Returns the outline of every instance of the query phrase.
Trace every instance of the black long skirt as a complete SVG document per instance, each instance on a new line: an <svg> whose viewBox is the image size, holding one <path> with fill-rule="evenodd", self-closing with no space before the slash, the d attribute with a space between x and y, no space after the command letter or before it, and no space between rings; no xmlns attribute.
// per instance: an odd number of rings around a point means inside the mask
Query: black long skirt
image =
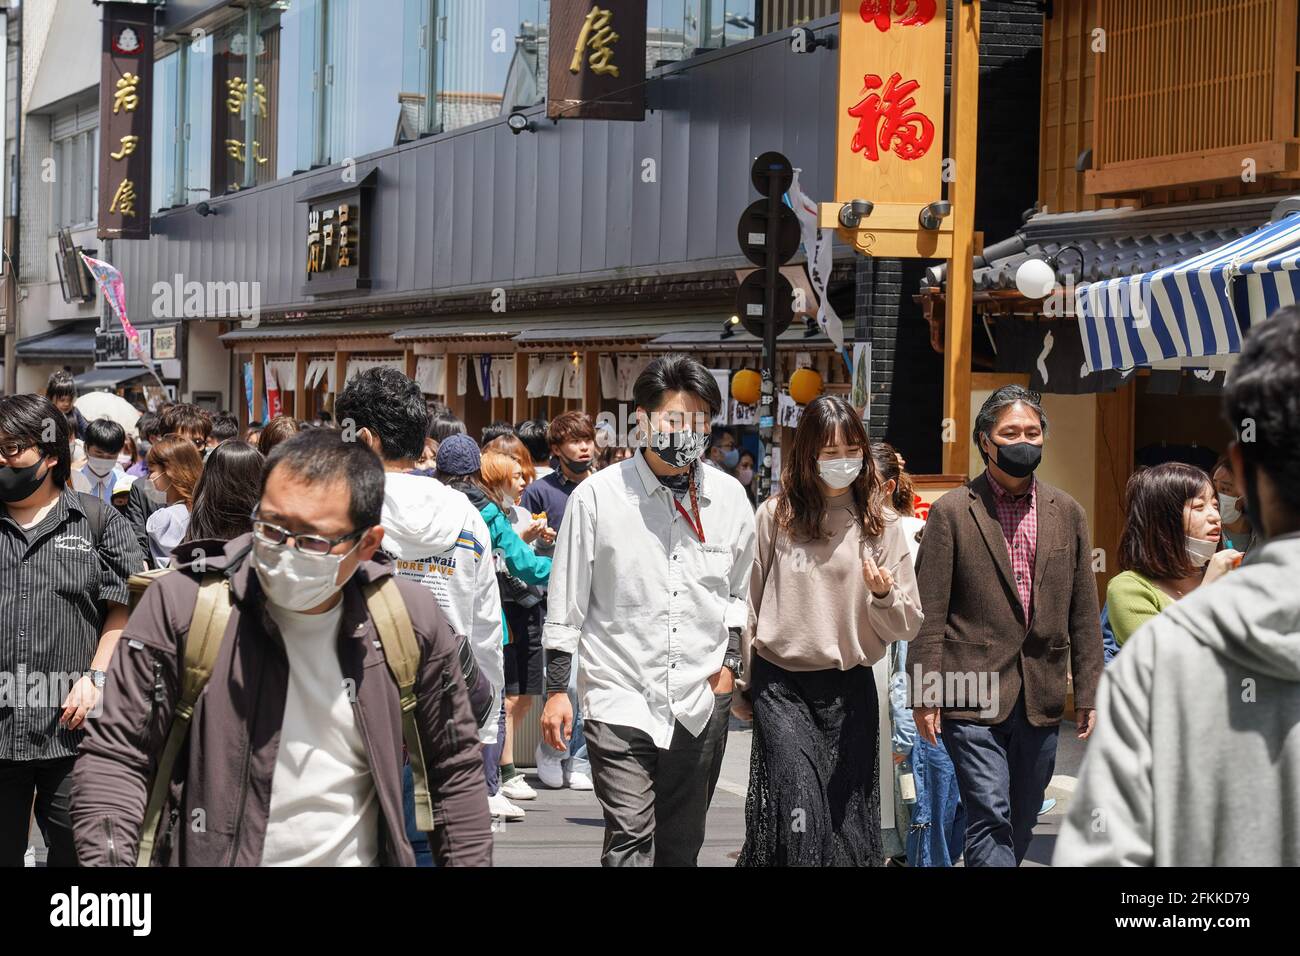
<svg viewBox="0 0 1300 956"><path fill-rule="evenodd" d="M754 716L749 788L746 803L746 840L738 861L738 866L881 866L883 856L880 823L878 698L871 667L807 672L788 671L754 654L750 682Z"/></svg>

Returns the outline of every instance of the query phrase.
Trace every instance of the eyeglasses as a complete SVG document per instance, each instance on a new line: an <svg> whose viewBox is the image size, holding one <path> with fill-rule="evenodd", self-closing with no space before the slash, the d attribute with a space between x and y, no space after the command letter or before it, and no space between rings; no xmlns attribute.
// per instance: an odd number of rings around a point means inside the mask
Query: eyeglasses
<svg viewBox="0 0 1300 956"><path fill-rule="evenodd" d="M253 533L260 541L273 546L284 546L291 537L294 549L302 553L312 555L328 555L338 543L360 538L364 532L355 531L331 539L317 535L297 534L258 518L256 509L253 513Z"/></svg>
<svg viewBox="0 0 1300 956"><path fill-rule="evenodd" d="M33 443L13 440L0 442L0 456L9 459L14 458L21 454L29 448L34 447Z"/></svg>
<svg viewBox="0 0 1300 956"><path fill-rule="evenodd" d="M178 433L171 433L162 437L167 438L178 438L191 441L197 449L202 450L206 448L207 444L206 440L197 438L191 439L184 439L184 436Z"/></svg>

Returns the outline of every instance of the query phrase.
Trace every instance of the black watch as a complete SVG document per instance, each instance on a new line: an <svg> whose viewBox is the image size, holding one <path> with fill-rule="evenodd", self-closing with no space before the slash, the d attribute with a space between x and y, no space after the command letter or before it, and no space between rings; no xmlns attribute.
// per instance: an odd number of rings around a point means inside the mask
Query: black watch
<svg viewBox="0 0 1300 956"><path fill-rule="evenodd" d="M729 654L724 657L722 664L724 668L731 670L735 679L740 680L743 676L744 667L742 657L738 654Z"/></svg>

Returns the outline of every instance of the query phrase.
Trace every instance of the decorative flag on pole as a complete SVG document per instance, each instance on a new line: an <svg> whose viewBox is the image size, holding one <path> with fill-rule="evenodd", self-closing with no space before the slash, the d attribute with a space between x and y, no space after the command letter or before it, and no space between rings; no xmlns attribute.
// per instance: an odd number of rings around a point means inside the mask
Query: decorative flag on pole
<svg viewBox="0 0 1300 956"><path fill-rule="evenodd" d="M832 267L832 246L834 229L818 229L818 205L803 193L799 180L801 169L795 168L792 182L787 194L787 200L799 220L807 270L812 285L819 298L817 321L821 329L836 344L850 370L852 365L846 351L843 324L828 300L827 287Z"/></svg>
<svg viewBox="0 0 1300 956"><path fill-rule="evenodd" d="M108 263L80 253L82 259L94 278L98 287L107 301L114 315L118 318L131 345L131 349L138 359L154 377L160 388L166 388L155 371L153 365L144 354L140 342L140 335L128 318L126 310L124 280L120 271Z"/></svg>

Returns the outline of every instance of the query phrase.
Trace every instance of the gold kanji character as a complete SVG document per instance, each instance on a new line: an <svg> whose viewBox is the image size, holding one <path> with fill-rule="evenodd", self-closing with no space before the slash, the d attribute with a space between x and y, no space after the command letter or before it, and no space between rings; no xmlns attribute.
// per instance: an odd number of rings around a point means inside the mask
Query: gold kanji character
<svg viewBox="0 0 1300 956"><path fill-rule="evenodd" d="M245 159L244 146L242 140L232 139L228 139L224 141L227 147L226 151L230 157L242 163Z"/></svg>
<svg viewBox="0 0 1300 956"><path fill-rule="evenodd" d="M116 191L110 207L110 212L120 212L123 216L134 217L135 213L134 205L136 196L133 182L129 179L123 179Z"/></svg>
<svg viewBox="0 0 1300 956"><path fill-rule="evenodd" d="M122 136L120 140L121 146L118 152L110 153L111 158L115 160L121 160L128 156L133 154L138 144L139 139L138 135L130 134Z"/></svg>
<svg viewBox="0 0 1300 956"><path fill-rule="evenodd" d="M619 68L611 62L613 51L610 46L619 39L619 35L611 28L612 11L593 5L585 19L576 44L569 70L576 75L581 72L584 49L589 47L594 51L588 59L593 72L610 75L615 77L619 76Z"/></svg>
<svg viewBox="0 0 1300 956"><path fill-rule="evenodd" d="M138 104L138 87L140 80L137 75L127 72L117 80L114 99L113 113L118 114L120 108L129 112L135 110Z"/></svg>
<svg viewBox="0 0 1300 956"><path fill-rule="evenodd" d="M312 241L309 245L309 252L307 266L307 272L310 274L321 271L321 247L319 243Z"/></svg>

